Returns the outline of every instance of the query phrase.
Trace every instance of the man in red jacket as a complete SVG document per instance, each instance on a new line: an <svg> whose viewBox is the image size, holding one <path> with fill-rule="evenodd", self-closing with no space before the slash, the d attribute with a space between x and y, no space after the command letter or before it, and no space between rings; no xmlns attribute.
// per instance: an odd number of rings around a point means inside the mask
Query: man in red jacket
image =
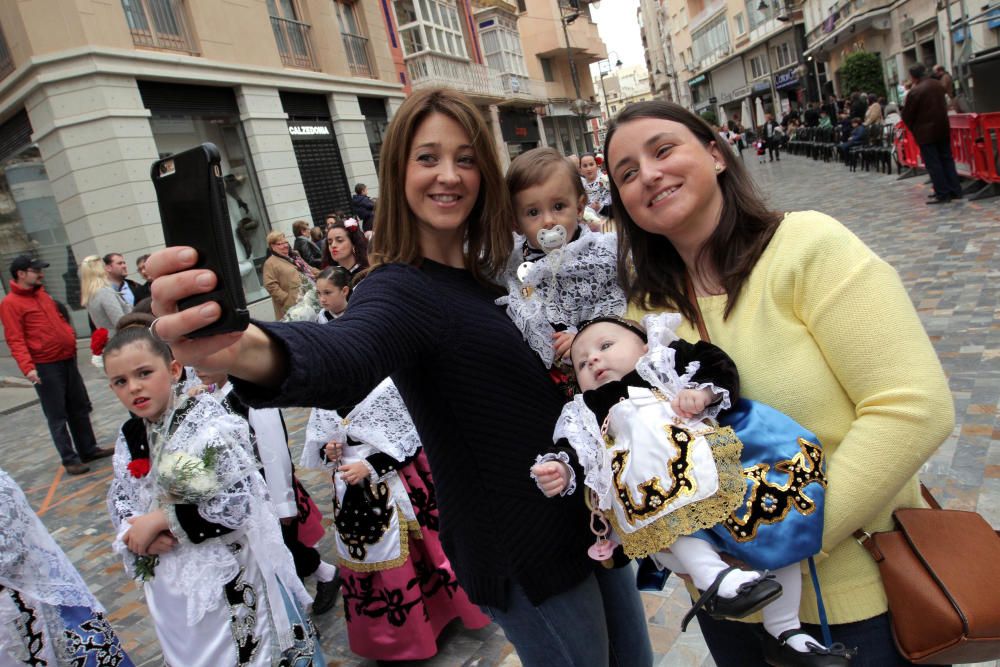
<svg viewBox="0 0 1000 667"><path fill-rule="evenodd" d="M89 417L91 402L76 362L76 341L73 329L60 313L55 302L43 288L44 270L49 264L25 255L19 255L10 264L11 275L10 292L0 303L0 314L8 347L24 375L34 384L53 439L67 473L74 475L89 472L87 462L112 455L115 449L98 447Z"/></svg>

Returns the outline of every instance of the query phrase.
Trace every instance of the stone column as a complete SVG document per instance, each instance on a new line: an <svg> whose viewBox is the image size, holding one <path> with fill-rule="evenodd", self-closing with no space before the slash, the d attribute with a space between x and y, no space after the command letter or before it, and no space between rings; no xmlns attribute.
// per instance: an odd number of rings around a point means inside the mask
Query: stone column
<svg viewBox="0 0 1000 667"><path fill-rule="evenodd" d="M366 183L370 197L378 197L379 189L376 170L370 147L364 122L365 118L361 112L357 96L349 93L333 93L328 96L328 104L330 108L335 133L350 190L353 195L354 184Z"/></svg>
<svg viewBox="0 0 1000 667"><path fill-rule="evenodd" d="M43 84L26 98L25 105L33 130L32 140L38 145L58 211L77 261L88 255L121 252L132 267L138 255L162 248L163 239L155 193L150 177L150 167L158 155L148 119L150 112L144 107L135 79L129 76L88 73Z"/></svg>
<svg viewBox="0 0 1000 667"><path fill-rule="evenodd" d="M535 117L540 139L539 142L541 147L548 147L547 138L544 124L542 115L536 112Z"/></svg>
<svg viewBox="0 0 1000 667"><path fill-rule="evenodd" d="M510 163L510 157L502 133L499 116L499 108L495 105L490 105L489 110L490 124L496 149L501 163L502 171L505 173Z"/></svg>
<svg viewBox="0 0 1000 667"><path fill-rule="evenodd" d="M272 230L279 230L291 234L292 223L297 219L312 220L306 195L288 131L287 116L282 108L278 90L270 87L254 86L238 86L235 91L240 117L246 137L264 203Z"/></svg>

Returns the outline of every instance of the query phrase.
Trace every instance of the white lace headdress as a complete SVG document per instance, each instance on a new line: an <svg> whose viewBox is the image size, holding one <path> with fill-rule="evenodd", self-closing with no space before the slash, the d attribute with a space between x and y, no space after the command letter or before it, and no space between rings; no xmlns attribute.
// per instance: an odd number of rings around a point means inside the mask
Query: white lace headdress
<svg viewBox="0 0 1000 667"><path fill-rule="evenodd" d="M322 461L319 454L320 449L330 441L346 442L348 436L398 460L402 461L416 453L420 445L420 439L401 396L390 378L386 378L352 410L344 417L335 411L314 409L307 424L306 441L300 463L302 467L315 468L332 467L331 463Z"/></svg>
<svg viewBox="0 0 1000 667"><path fill-rule="evenodd" d="M104 608L91 593L76 569L31 508L18 484L4 471L0 469L0 585L10 588L48 605L85 607L97 612L104 612Z"/></svg>
<svg viewBox="0 0 1000 667"><path fill-rule="evenodd" d="M522 333L526 341L549 368L555 362L552 341L553 323L567 325L573 332L578 324L597 317L624 314L627 305L625 295L617 281L617 237L613 234L595 233L581 225L578 239L534 262L521 279L517 271L524 261L523 251L524 237L515 234L515 248L504 274L504 282L509 294L496 300L497 305L506 306L508 315Z"/></svg>

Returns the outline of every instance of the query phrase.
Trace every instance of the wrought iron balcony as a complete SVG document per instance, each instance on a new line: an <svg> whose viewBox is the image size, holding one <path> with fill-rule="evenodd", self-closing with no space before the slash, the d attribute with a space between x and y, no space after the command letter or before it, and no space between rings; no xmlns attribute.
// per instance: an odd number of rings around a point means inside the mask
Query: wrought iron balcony
<svg viewBox="0 0 1000 667"><path fill-rule="evenodd" d="M194 55L198 54L187 28L182 0L121 0L133 41L136 46L154 49L178 51Z"/></svg>
<svg viewBox="0 0 1000 667"><path fill-rule="evenodd" d="M284 65L295 68L317 70L317 66L309 35L310 25L303 22L271 16L271 22L281 60Z"/></svg>
<svg viewBox="0 0 1000 667"><path fill-rule="evenodd" d="M365 37L348 33L341 33L350 71L353 76L375 78L374 70L371 64L371 59L369 54L368 39Z"/></svg>

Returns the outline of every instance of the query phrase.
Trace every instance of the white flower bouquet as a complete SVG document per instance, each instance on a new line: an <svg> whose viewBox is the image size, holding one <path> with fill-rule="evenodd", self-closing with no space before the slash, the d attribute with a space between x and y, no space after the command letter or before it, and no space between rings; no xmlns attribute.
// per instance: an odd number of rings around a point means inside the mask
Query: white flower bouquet
<svg viewBox="0 0 1000 667"><path fill-rule="evenodd" d="M182 451L163 452L157 463L156 472L158 483L167 493L183 502L197 503L216 495L220 488L215 468L218 460L219 448L214 446L207 446L199 457Z"/></svg>

